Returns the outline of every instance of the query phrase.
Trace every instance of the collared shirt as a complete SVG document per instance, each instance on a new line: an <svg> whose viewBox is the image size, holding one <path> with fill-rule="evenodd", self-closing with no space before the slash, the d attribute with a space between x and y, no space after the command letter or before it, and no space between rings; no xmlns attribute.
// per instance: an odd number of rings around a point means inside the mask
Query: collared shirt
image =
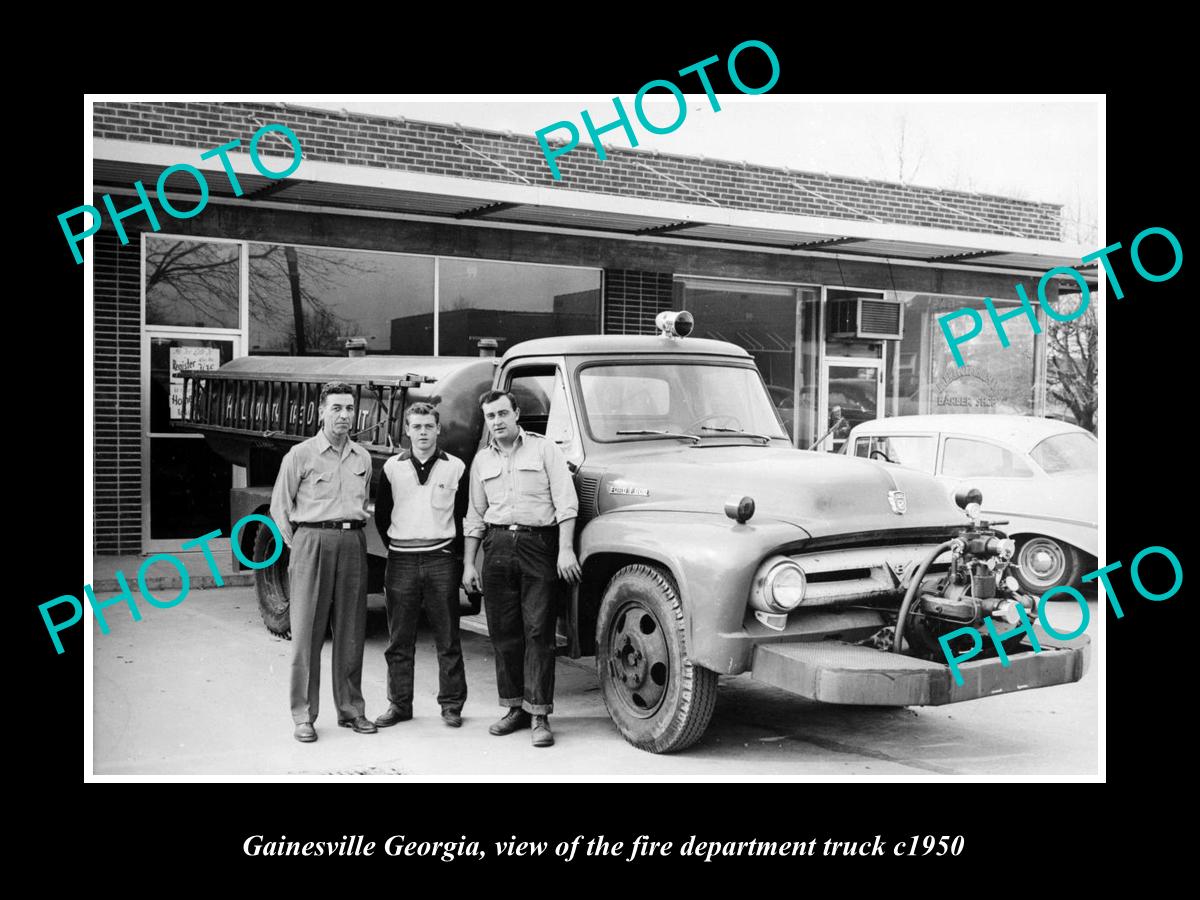
<svg viewBox="0 0 1200 900"><path fill-rule="evenodd" d="M381 537L389 549L408 552L434 550L448 545L456 537L455 512L456 495L466 467L460 459L439 449L429 461L426 479L422 480L414 466L417 458L407 449L385 461L376 494L375 523Z"/></svg>
<svg viewBox="0 0 1200 900"><path fill-rule="evenodd" d="M293 523L338 520L365 520L369 518L367 506L372 473L372 465L369 451L348 438L340 453L330 442L322 430L317 435L296 445L285 455L272 493L271 516L279 527L287 544L292 543Z"/></svg>
<svg viewBox="0 0 1200 900"><path fill-rule="evenodd" d="M482 537L488 524L545 526L570 520L578 515L578 501L565 457L553 441L520 428L513 449L507 454L501 451L494 437L474 458L471 469L469 505L464 525L464 534L469 537Z"/></svg>

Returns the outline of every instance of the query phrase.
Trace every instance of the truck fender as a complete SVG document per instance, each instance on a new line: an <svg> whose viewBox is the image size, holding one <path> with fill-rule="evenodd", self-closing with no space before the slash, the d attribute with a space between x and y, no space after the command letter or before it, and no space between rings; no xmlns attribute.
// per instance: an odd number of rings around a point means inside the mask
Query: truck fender
<svg viewBox="0 0 1200 900"><path fill-rule="evenodd" d="M685 637L693 662L723 674L745 666L744 651L723 636L741 631L753 574L763 559L783 546L808 539L809 535L795 524L769 519L738 524L721 513L705 514L665 511L608 512L587 523L580 538L580 560L584 574L578 618L583 644L594 649L594 636L584 629L594 628L600 601L610 577L623 566L644 561L666 568L676 582L685 611Z"/></svg>

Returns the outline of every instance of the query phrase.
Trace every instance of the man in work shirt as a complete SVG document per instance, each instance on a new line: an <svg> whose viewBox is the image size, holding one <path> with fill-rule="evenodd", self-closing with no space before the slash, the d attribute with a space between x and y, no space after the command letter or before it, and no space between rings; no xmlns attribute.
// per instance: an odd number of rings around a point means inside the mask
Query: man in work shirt
<svg viewBox="0 0 1200 900"><path fill-rule="evenodd" d="M490 390L482 395L479 402L492 437L472 462L467 516L464 524L465 548L463 583L468 592L484 591L488 628L494 647L500 704L510 711L488 730L496 736L533 726L532 744L540 748L554 743L547 716L553 711L558 577L573 584L582 574L572 545L578 502L564 456L554 442L518 426L519 410L513 394ZM473 563L482 538L485 555L482 580Z"/></svg>
<svg viewBox="0 0 1200 900"><path fill-rule="evenodd" d="M428 403L414 403L405 412L404 421L411 448L391 457L383 466L376 495L375 523L388 552L385 587L390 642L386 650L389 709L374 722L383 728L412 718L415 649L419 616L423 608L434 634L439 664L439 702L445 724L459 728L467 690L459 633L458 608L459 564L452 547L456 534L454 511L457 492L466 464L439 448L440 418L438 410Z"/></svg>
<svg viewBox="0 0 1200 900"><path fill-rule="evenodd" d="M339 724L360 733L376 733L376 726L366 717L361 681L366 622L368 572L365 531L372 466L369 452L348 437L356 415L353 388L343 382L326 383L320 394L321 431L294 447L284 456L273 492L270 512L291 551L289 567L292 656L290 690L295 739L305 743L318 739L313 725L319 710L320 656L327 627L332 616L333 644L332 679Z"/></svg>

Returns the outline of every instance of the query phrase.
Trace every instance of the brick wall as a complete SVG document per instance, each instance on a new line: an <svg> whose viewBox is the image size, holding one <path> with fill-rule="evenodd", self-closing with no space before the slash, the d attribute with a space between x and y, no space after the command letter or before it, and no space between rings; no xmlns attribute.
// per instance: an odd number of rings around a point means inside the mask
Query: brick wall
<svg viewBox="0 0 1200 900"><path fill-rule="evenodd" d="M609 269L604 272L604 334L655 334L654 319L659 312L672 309L673 273L617 269Z"/></svg>
<svg viewBox="0 0 1200 900"><path fill-rule="evenodd" d="M95 462L94 485L94 552L108 554L138 553L141 549L141 477L140 338L140 253L137 235L131 233L129 244L122 246L113 231L104 228L92 238L95 257L94 294L94 422Z"/></svg>
<svg viewBox="0 0 1200 900"><path fill-rule="evenodd" d="M982 194L907 186L872 180L828 175L696 157L675 156L618 148L606 149L608 160L601 161L591 146L582 144L557 160L564 178L554 181L533 136L383 117L322 111L281 104L255 103L141 103L96 102L93 136L208 149L239 137L245 146L260 125L279 121L295 130L307 159L569 190L753 210L921 226L1057 240L1061 238L1061 206ZM285 141L276 133L259 144L264 154L288 152ZM597 123L610 118L591 109Z"/></svg>

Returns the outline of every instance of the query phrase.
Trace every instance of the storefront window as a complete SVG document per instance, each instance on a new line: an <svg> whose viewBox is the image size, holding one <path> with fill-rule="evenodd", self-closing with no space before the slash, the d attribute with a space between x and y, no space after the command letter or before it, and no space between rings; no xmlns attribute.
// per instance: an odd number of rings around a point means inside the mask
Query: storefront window
<svg viewBox="0 0 1200 900"><path fill-rule="evenodd" d="M253 243L249 247L250 328L249 345L251 355L346 355L346 339L363 338L369 353L404 355L433 355L434 258L426 257Z"/></svg>
<svg viewBox="0 0 1200 900"><path fill-rule="evenodd" d="M495 339L498 356L520 341L559 335L600 333L601 272L597 270L439 257L439 355L478 356L481 340ZM393 319L393 334L419 333L426 317L412 316ZM416 352L405 347L397 352Z"/></svg>
<svg viewBox="0 0 1200 900"><path fill-rule="evenodd" d="M891 345L898 356L889 364L886 407L888 416L938 413L1035 414L1035 336L1028 316L1015 316L1003 322L1010 345L1002 348L995 333L987 329L977 338L957 345L965 363L957 366L936 317L964 308L978 309L986 322L990 321L982 299L901 292L895 295L904 302L904 339ZM955 335L970 327L965 317L949 322ZM1015 302L994 300L999 315L1019 305Z"/></svg>
<svg viewBox="0 0 1200 900"><path fill-rule="evenodd" d="M146 325L172 327L239 329L240 279L239 245L235 243L188 240L147 235L145 254L145 278Z"/></svg>

